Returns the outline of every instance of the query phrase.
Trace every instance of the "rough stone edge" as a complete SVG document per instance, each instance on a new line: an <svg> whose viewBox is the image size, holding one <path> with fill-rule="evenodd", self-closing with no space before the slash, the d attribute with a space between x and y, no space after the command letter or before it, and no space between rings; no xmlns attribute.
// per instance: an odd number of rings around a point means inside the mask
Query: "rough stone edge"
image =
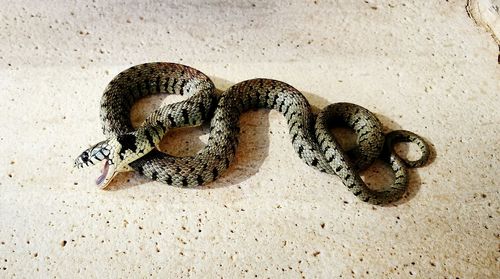
<svg viewBox="0 0 500 279"><path fill-rule="evenodd" d="M489 32L497 44L500 46L500 0L467 0L466 9L468 16L479 26L485 28L487 32Z"/></svg>

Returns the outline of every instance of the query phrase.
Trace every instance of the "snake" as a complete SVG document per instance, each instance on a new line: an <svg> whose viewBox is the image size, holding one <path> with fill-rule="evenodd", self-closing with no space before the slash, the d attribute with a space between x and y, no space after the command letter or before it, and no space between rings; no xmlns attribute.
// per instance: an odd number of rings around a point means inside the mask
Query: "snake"
<svg viewBox="0 0 500 279"><path fill-rule="evenodd" d="M197 69L182 64L163 62L152 62L133 66L121 72L112 79L105 89L100 102L100 114L103 132L107 138L82 152L75 160L75 166L81 168L103 162L101 174L96 180L98 187L105 189L119 172L135 171L153 180L179 187L194 187L207 184L217 179L228 167L235 157L240 129L239 122L241 114L249 110L266 109L279 111L286 119L293 148L300 158L308 165L322 172L338 176L346 187L361 200L373 204L388 204L400 199L406 192L408 185L408 168L425 166L430 154L429 146L423 138L409 131L399 130L384 134L382 124L372 112L358 105L350 103L335 103L327 106L317 114L313 113L311 105L300 91L285 82L263 78L250 79L235 84L218 94L215 86L209 77ZM160 151L159 144L166 133L172 129L189 126L198 126L210 120L210 130L207 144L193 156L176 157ZM179 94L185 96L185 100L171 104L164 104L149 114L139 127L133 128L129 114L134 103L140 99L154 94ZM394 174L393 182L389 186L377 190L369 188L360 176L360 172L372 164L377 159L382 160L388 164ZM330 131L337 125L345 126L354 131L357 146L345 152ZM402 157L395 151L395 145L401 142L415 143L421 153L419 158L412 161Z"/></svg>

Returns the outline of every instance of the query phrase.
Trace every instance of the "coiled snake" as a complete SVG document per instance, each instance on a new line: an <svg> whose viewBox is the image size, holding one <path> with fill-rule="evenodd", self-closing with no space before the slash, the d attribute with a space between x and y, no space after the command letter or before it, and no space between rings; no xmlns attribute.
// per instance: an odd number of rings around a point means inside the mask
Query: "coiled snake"
<svg viewBox="0 0 500 279"><path fill-rule="evenodd" d="M252 79L233 85L217 98L214 84L206 75L191 67L172 63L147 63L132 67L118 74L107 86L101 100L101 114L104 134L109 138L84 151L74 162L77 167L88 166L104 160L103 172L96 182L102 189L108 185L117 172L134 170L154 180L176 186L189 187L205 184L214 180L226 170L234 157L238 141L240 114L248 110L259 108L273 109L282 113L287 121L293 147L305 163L323 172L337 175L352 193L364 201L375 204L386 204L399 199L405 192L408 181L406 167L417 167L427 163L430 149L422 138L408 131L394 131L386 135L382 134L382 125L372 113L360 106L347 103L339 103L327 106L316 118L311 111L309 103L298 90L283 82L269 79ZM212 119L208 144L194 156L176 157L155 150L165 133L172 128L199 125L206 119ZM189 97L184 101L162 106L151 114L137 130L133 130L130 119L130 110L135 101L145 96L158 93L179 94ZM380 191L369 189L357 173L382 155L394 171L395 179L392 185ZM357 147L349 152L349 159L329 131L332 123L340 122L354 130L357 136ZM396 142L414 142L420 149L422 154L419 160L411 161L399 157L392 149Z"/></svg>

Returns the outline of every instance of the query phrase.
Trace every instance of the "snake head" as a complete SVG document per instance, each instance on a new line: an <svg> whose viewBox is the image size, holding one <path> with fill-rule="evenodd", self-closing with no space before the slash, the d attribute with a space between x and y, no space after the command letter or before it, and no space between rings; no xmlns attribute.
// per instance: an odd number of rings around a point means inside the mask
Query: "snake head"
<svg viewBox="0 0 500 279"><path fill-rule="evenodd" d="M75 167L81 168L93 165L101 161L105 161L100 176L96 180L96 184L103 190L111 181L119 171L124 171L128 170L128 165L124 167L120 167L121 160L119 154L121 146L115 137L100 142L82 152L75 160Z"/></svg>

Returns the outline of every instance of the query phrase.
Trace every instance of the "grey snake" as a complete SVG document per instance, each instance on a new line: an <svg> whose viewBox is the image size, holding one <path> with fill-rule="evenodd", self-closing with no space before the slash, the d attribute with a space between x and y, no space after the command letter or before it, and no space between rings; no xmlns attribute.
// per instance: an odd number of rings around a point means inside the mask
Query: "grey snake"
<svg viewBox="0 0 500 279"><path fill-rule="evenodd" d="M408 167L419 167L427 162L430 154L429 147L421 137L409 131L399 130L384 135L380 121L368 110L358 105L347 103L338 103L327 106L317 116L313 114L306 98L295 88L283 82L270 79L252 79L235 84L218 96L215 92L215 86L208 76L193 68L181 64L159 62L137 65L125 70L112 79L102 95L100 115L104 133L108 138L85 150L75 161L77 168L91 165L104 160L103 172L96 182L102 188L106 187L118 172L134 170L154 180L171 185L183 187L192 187L205 184L214 180L226 170L234 158L238 142L240 115L247 110L261 108L278 110L287 120L292 145L298 155L306 164L326 173L337 175L351 192L363 201L375 204L387 204L399 199L404 195L408 184ZM210 132L208 142L196 155L184 157L175 157L159 151L155 148L169 129L199 125L210 119ZM180 94L188 98L184 101L162 106L150 114L137 130L132 127L130 116L131 107L140 98L159 93L164 94ZM391 185L379 191L368 188L359 175L359 171L369 166L377 157L386 161L393 171L395 179ZM340 124L353 129L357 137L357 147L345 153L330 132L331 126ZM410 161L399 156L394 150L394 145L399 142L411 142L416 144L422 153L418 160Z"/></svg>

